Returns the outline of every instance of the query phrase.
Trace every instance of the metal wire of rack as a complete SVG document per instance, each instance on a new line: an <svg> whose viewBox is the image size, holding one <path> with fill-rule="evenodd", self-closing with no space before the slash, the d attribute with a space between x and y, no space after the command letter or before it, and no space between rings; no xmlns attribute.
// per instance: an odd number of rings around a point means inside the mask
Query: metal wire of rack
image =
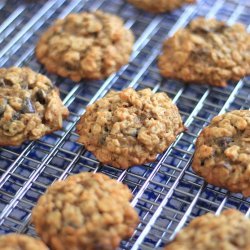
<svg viewBox="0 0 250 250"><path fill-rule="evenodd" d="M171 13L160 15L155 15L138 10L124 1L120 0L58 0L36 1L0 0L0 67L19 66L28 66L35 70L48 75L60 89L64 104L70 109L70 116L64 123L63 129L34 142L27 142L19 147L8 147L0 148L0 234L12 232L26 233L32 235L36 235L30 220L30 213L40 195L56 180L63 179L68 175L86 171L101 172L127 184L130 188L134 195L132 204L139 213L141 221L132 237L127 241L122 242L120 249L154 249L164 246L190 219L210 211L218 213L223 209L231 207L238 209L244 213L249 214L250 199L244 198L239 194L231 194L224 190L207 184L191 171L191 161L194 148L194 143L201 129L208 124L212 117L220 113L235 109L250 109L250 78L245 78L237 83L230 83L227 88L210 87L205 85L185 85L180 82L160 78L156 64L157 56L160 52L162 41L167 37L173 35L176 30L184 26L192 19L197 16L215 17L229 23L242 22L250 29L250 4L248 0L243 1L223 0L201 0L195 5L186 6ZM179 136L175 142L153 163L142 166L136 166L124 171L100 164L83 146L77 143L77 136L74 130L77 122L84 111L86 106L104 95L110 90L119 90L129 86L139 89L149 87L156 91L165 91L179 107L184 123L189 130ZM57 18L62 17L71 12L100 9L119 15L124 18L126 26L132 29L136 37L136 41L130 64L122 68L118 73L111 76L106 81L86 81L76 84L68 80L48 74L35 59L34 50L36 42L40 34Z"/></svg>

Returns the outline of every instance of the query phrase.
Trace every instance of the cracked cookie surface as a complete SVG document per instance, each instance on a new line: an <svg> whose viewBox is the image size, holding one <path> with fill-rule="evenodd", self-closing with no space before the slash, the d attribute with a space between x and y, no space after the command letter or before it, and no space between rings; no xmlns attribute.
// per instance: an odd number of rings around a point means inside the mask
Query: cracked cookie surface
<svg viewBox="0 0 250 250"><path fill-rule="evenodd" d="M14 234L1 235L0 238L0 249L3 250L44 250L48 250L47 246L41 241L39 240L26 235L15 234L13 233Z"/></svg>
<svg viewBox="0 0 250 250"><path fill-rule="evenodd" d="M163 76L181 80L185 82L204 84L208 84L222 87L226 86L228 80L238 81L243 77L250 74L250 35L242 24L236 24L229 26L223 22L212 19L197 18L190 23L187 28L177 31L175 35L164 42L163 47L163 52L159 57L158 64L160 72Z"/></svg>
<svg viewBox="0 0 250 250"><path fill-rule="evenodd" d="M48 78L35 72L28 68L21 68L13 67L11 68L1 68L0 71L0 145L5 146L12 146L19 145L27 140L36 140L47 134L59 129L62 128L63 119L68 116L68 110L63 105L59 95L59 91L56 89Z"/></svg>
<svg viewBox="0 0 250 250"><path fill-rule="evenodd" d="M74 81L79 81L82 79L103 79L115 72L124 65L128 63L134 40L132 32L124 27L123 20L117 16L99 11L94 12L86 12L75 14L70 14L63 19L57 20L41 37L36 48L36 55L39 61L43 64L49 72L55 73L61 76L70 78Z"/></svg>
<svg viewBox="0 0 250 250"><path fill-rule="evenodd" d="M129 88L119 92L111 91L103 98L91 105L87 107L85 114L81 118L77 126L77 131L80 136L79 141L103 163L109 164L115 167L125 169L131 166L154 161L158 154L163 152L171 143L175 141L177 135L184 130L184 127L176 105L173 104L171 99L164 93L154 93L149 89L140 90L138 92L131 88Z"/></svg>
<svg viewBox="0 0 250 250"><path fill-rule="evenodd" d="M195 0L126 0L130 3L141 9L142 9L146 11L158 13L167 12L171 11L184 5L185 4L191 3L195 3L197 1Z"/></svg>
<svg viewBox="0 0 250 250"><path fill-rule="evenodd" d="M192 166L194 171L205 179L208 183L225 188L232 192L241 192L245 197L250 195L250 110L236 110L213 118L211 124L202 131L197 140L195 153Z"/></svg>
<svg viewBox="0 0 250 250"><path fill-rule="evenodd" d="M209 250L216 250L214 249L223 250L246 250L250 249L250 220L244 216L241 212L233 209L229 209L223 211L219 216L209 213L198 217L192 220L188 226L181 231L176 237L173 242L166 246L165 250Z"/></svg>
<svg viewBox="0 0 250 250"><path fill-rule="evenodd" d="M99 173L82 173L68 177L66 180L56 182L49 187L45 194L41 196L32 212L32 220L35 226L37 232L45 243L53 250L65 250L72 249L79 250L83 249L90 250L100 249L107 250L112 250L117 248L121 240L131 237L139 221L138 216L134 208L130 205L129 200L133 197L127 186L114 180L103 174Z"/></svg>

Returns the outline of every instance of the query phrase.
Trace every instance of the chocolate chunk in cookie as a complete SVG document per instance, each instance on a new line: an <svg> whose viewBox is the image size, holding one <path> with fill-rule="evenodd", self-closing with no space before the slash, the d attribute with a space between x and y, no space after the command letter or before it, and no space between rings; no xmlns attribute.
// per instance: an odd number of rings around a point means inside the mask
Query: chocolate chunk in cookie
<svg viewBox="0 0 250 250"><path fill-rule="evenodd" d="M208 183L225 188L232 192L241 192L245 197L250 195L250 110L237 110L216 117L212 120L211 124L202 131L196 142L196 148L192 165L194 171L205 179Z"/></svg>
<svg viewBox="0 0 250 250"><path fill-rule="evenodd" d="M16 234L12 233L14 234L9 234L0 236L0 249L3 250L48 250L47 246L41 241L37 239L24 235Z"/></svg>
<svg viewBox="0 0 250 250"><path fill-rule="evenodd" d="M79 81L82 79L102 79L107 77L118 70L122 66L128 63L134 40L132 32L124 27L122 19L114 15L99 11L90 13L86 12L75 14L71 14L64 18L56 21L41 37L36 48L36 55L39 61L43 64L49 72L55 73L61 76L70 78L75 81Z"/></svg>
<svg viewBox="0 0 250 250"><path fill-rule="evenodd" d="M130 3L141 9L145 10L146 11L158 13L167 12L171 11L184 5L185 4L191 3L195 3L197 1L195 0L153 0L126 0Z"/></svg>
<svg viewBox="0 0 250 250"><path fill-rule="evenodd" d="M107 176L99 173L82 173L69 177L63 181L58 181L53 184L39 200L32 212L32 219L37 232L45 243L53 250L66 250L70 249L79 250L86 249L90 250L99 249L112 250L117 248L121 240L130 237L138 223L138 216L136 212L129 202L132 197L130 190L123 184L111 179Z"/></svg>
<svg viewBox="0 0 250 250"><path fill-rule="evenodd" d="M4 68L0 69L0 145L4 146L19 145L28 140L35 140L49 133L62 128L63 119L68 116L68 111L66 107L64 107L60 98L58 90L56 89L48 78L35 72L28 68L18 68L14 67L9 69Z"/></svg>
<svg viewBox="0 0 250 250"><path fill-rule="evenodd" d="M208 84L221 87L226 86L228 80L238 81L239 80L250 73L250 35L242 24L237 24L229 26L223 22L212 19L197 18L191 22L187 28L179 30L175 35L164 42L162 55L160 55L158 63L160 72L163 76L181 80L185 82L204 84Z"/></svg>
<svg viewBox="0 0 250 250"><path fill-rule="evenodd" d="M165 250L216 250L214 249L223 250L245 250L250 249L250 220L244 216L241 212L233 209L230 209L223 211L221 215L217 216L211 213L208 213L192 220L189 225L180 232L174 240L173 242L166 246Z"/></svg>
<svg viewBox="0 0 250 250"><path fill-rule="evenodd" d="M131 88L119 92L111 91L103 98L88 107L77 126L77 131L80 136L79 141L102 162L113 166L119 168L125 169L131 166L154 161L158 154L163 152L171 143L175 141L177 135L183 131L184 127L176 105L174 105L169 97L164 93L154 93L149 89L140 90L138 92Z"/></svg>

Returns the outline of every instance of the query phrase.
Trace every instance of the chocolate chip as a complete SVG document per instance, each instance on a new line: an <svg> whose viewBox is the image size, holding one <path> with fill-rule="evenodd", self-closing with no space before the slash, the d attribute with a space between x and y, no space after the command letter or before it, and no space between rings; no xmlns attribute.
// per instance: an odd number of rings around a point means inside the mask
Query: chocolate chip
<svg viewBox="0 0 250 250"><path fill-rule="evenodd" d="M8 86L6 87L12 87L13 86L13 82L10 80L6 79L2 79L2 83L4 84L4 87Z"/></svg>
<svg viewBox="0 0 250 250"><path fill-rule="evenodd" d="M4 113L7 105L7 99L3 97L0 97L0 116Z"/></svg>
<svg viewBox="0 0 250 250"><path fill-rule="evenodd" d="M101 138L100 136L99 143L102 145L105 143L106 137L107 136L102 136Z"/></svg>
<svg viewBox="0 0 250 250"><path fill-rule="evenodd" d="M210 51L208 49L204 48L199 48L197 49L196 49L192 51L191 51L190 55L190 59L194 61L199 61L204 60L202 61L207 61L207 57L208 59L210 55Z"/></svg>
<svg viewBox="0 0 250 250"><path fill-rule="evenodd" d="M3 79L0 79L0 87L5 87L5 83Z"/></svg>
<svg viewBox="0 0 250 250"><path fill-rule="evenodd" d="M23 104L21 112L24 113L35 113L35 108L34 108L32 103L30 99L31 98L25 98Z"/></svg>
<svg viewBox="0 0 250 250"><path fill-rule="evenodd" d="M220 137L222 138L217 138L215 141L222 150L225 150L233 140L231 137Z"/></svg>
<svg viewBox="0 0 250 250"><path fill-rule="evenodd" d="M196 27L193 32L196 34L207 34L212 31L206 27Z"/></svg>
<svg viewBox="0 0 250 250"><path fill-rule="evenodd" d="M214 32L221 33L227 28L228 28L228 26L224 24L222 24L213 29Z"/></svg>
<svg viewBox="0 0 250 250"><path fill-rule="evenodd" d="M218 25L213 28L205 27L196 27L193 32L197 34L204 34L204 35L212 32L215 33L222 33L228 26L222 23L223 24Z"/></svg>
<svg viewBox="0 0 250 250"><path fill-rule="evenodd" d="M15 112L12 117L12 121L17 120L19 120L21 116L22 115L18 112Z"/></svg>
<svg viewBox="0 0 250 250"><path fill-rule="evenodd" d="M46 92L43 90L41 89L37 91L36 94L37 101L44 105L46 102Z"/></svg>
<svg viewBox="0 0 250 250"><path fill-rule="evenodd" d="M76 70L77 66L78 65L73 65L69 63L65 63L65 67L70 71L72 70Z"/></svg>

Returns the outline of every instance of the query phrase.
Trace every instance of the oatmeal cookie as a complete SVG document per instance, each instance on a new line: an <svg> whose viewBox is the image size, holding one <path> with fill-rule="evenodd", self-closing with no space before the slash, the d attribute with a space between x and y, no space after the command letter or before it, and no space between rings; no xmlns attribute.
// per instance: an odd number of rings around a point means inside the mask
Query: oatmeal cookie
<svg viewBox="0 0 250 250"><path fill-rule="evenodd" d="M130 3L141 9L145 10L146 11L158 13L168 12L180 7L185 4L191 3L195 3L197 1L195 0L126 0Z"/></svg>
<svg viewBox="0 0 250 250"><path fill-rule="evenodd" d="M250 110L236 110L216 117L212 120L211 124L202 131L196 142L196 148L193 161L193 170L199 175L203 177L208 183L225 188L232 192L242 192L245 197L250 195Z"/></svg>
<svg viewBox="0 0 250 250"><path fill-rule="evenodd" d="M120 67L128 63L134 40L132 32L124 27L122 19L114 15L109 14L99 11L90 13L86 12L75 14L70 14L63 19L57 20L41 37L36 48L36 55L39 61L43 64L49 72L55 73L61 76L70 78L74 81L79 81L82 79L102 79L117 71Z"/></svg>
<svg viewBox="0 0 250 250"><path fill-rule="evenodd" d="M161 74L166 77L182 80L186 82L205 84L206 83L211 85L223 87L227 85L228 80L238 81L239 80L246 75L250 73L250 35L242 24L237 24L229 26L223 22L212 19L197 18L191 22L187 28L179 30L175 35L164 42L162 55L159 58L158 64Z"/></svg>
<svg viewBox="0 0 250 250"><path fill-rule="evenodd" d="M174 240L173 242L166 246L165 250L216 250L250 250L250 220L244 216L241 212L233 209L229 209L224 211L218 216L211 213L206 214L198 217L192 220L189 225L180 232Z"/></svg>
<svg viewBox="0 0 250 250"><path fill-rule="evenodd" d="M0 238L0 249L3 250L44 250L48 250L47 246L41 241L39 240L26 235L15 234L13 233L14 234L1 235Z"/></svg>
<svg viewBox="0 0 250 250"><path fill-rule="evenodd" d="M19 145L27 140L35 140L45 135L61 128L62 128L62 120L68 116L68 111L66 107L64 107L60 98L58 90L56 89L48 78L35 72L28 68L21 68L14 67L10 68L1 68L0 71L0 145L2 146Z"/></svg>
<svg viewBox="0 0 250 250"><path fill-rule="evenodd" d="M39 200L32 212L32 219L37 232L45 243L53 250L66 250L70 249L79 250L83 249L88 250L93 250L98 249L109 250L116 249L122 239L129 238L132 234L139 221L138 215L128 201L133 197L128 187L123 184L116 181L101 173L82 173L69 177L63 181L58 181L53 184Z"/></svg>
<svg viewBox="0 0 250 250"><path fill-rule="evenodd" d="M103 98L88 107L85 114L81 118L77 126L77 131L80 136L79 141L102 162L113 166L119 168L125 169L132 166L154 161L158 154L163 152L176 138L177 135L184 130L183 124L177 108L172 102L170 98L164 93L154 93L149 89L141 90L137 92L131 87L120 92L111 91Z"/></svg>

